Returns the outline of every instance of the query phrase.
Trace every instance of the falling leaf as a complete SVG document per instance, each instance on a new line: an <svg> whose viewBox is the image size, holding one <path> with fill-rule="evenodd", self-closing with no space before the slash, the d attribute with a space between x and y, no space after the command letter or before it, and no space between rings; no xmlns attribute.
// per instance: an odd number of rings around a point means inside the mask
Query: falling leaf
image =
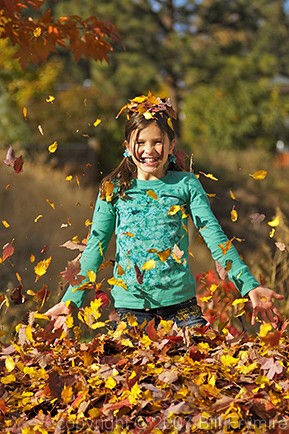
<svg viewBox="0 0 289 434"><path fill-rule="evenodd" d="M37 216L34 220L35 224L36 223L44 216L41 214Z"/></svg>
<svg viewBox="0 0 289 434"><path fill-rule="evenodd" d="M47 272L47 270L51 262L52 258L53 257L50 257L46 259L39 262L38 263L34 268L34 271L36 275L36 281Z"/></svg>
<svg viewBox="0 0 289 434"><path fill-rule="evenodd" d="M238 218L238 214L235 208L236 207L233 207L230 213L231 214L231 218L232 222L236 222Z"/></svg>
<svg viewBox="0 0 289 434"><path fill-rule="evenodd" d="M118 278L113 277L107 280L107 281L109 285L114 285L119 286L126 290L127 290L127 286L123 280L122 279L118 279Z"/></svg>
<svg viewBox="0 0 289 434"><path fill-rule="evenodd" d="M71 181L73 178L73 176L71 175L67 175L69 176L66 176L65 180L67 181Z"/></svg>
<svg viewBox="0 0 289 434"><path fill-rule="evenodd" d="M254 213L249 216L250 220L253 224L258 224L262 222L266 217L264 214Z"/></svg>
<svg viewBox="0 0 289 434"><path fill-rule="evenodd" d="M27 117L28 111L26 106L24 106L23 109L23 116L26 121Z"/></svg>
<svg viewBox="0 0 289 434"><path fill-rule="evenodd" d="M96 276L97 276L95 272L93 270L89 270L87 273L87 276L90 282L92 283L96 282Z"/></svg>
<svg viewBox="0 0 289 434"><path fill-rule="evenodd" d="M156 192L152 190L148 190L146 193L147 195L155 200L158 200L158 197L156 193L154 193Z"/></svg>
<svg viewBox="0 0 289 434"><path fill-rule="evenodd" d="M50 95L47 99L46 97L46 102L51 103L53 103L55 99L55 97Z"/></svg>
<svg viewBox="0 0 289 434"><path fill-rule="evenodd" d="M142 284L143 282L144 275L145 273L145 269L142 273L139 267L136 263L134 263L134 267L136 275L137 280L139 284Z"/></svg>
<svg viewBox="0 0 289 434"><path fill-rule="evenodd" d="M229 193L231 198L231 199L236 200L238 200L235 195L232 191L231 188Z"/></svg>
<svg viewBox="0 0 289 434"><path fill-rule="evenodd" d="M148 252L152 253L156 253L156 254L162 262L165 262L169 257L171 253L171 248L168 248L168 249L161 251L159 251L155 249L149 249Z"/></svg>
<svg viewBox="0 0 289 434"><path fill-rule="evenodd" d="M269 234L269 237L272 238L274 237L275 233L275 228L272 228L272 229Z"/></svg>
<svg viewBox="0 0 289 434"><path fill-rule="evenodd" d="M123 232L123 236L124 235L131 237L135 237L133 236L135 235L129 232Z"/></svg>
<svg viewBox="0 0 289 434"><path fill-rule="evenodd" d="M268 225L272 227L277 227L279 225L280 221L280 220L279 216L276 216L273 220L268 222Z"/></svg>
<svg viewBox="0 0 289 434"><path fill-rule="evenodd" d="M257 180L261 180L265 179L267 175L267 171L265 170L260 170L253 173L254 174L249 174L253 179Z"/></svg>
<svg viewBox="0 0 289 434"><path fill-rule="evenodd" d="M211 173L207 174L201 171L199 171L199 173L212 180L217 181L218 181L218 178L217 178L212 174Z"/></svg>
<svg viewBox="0 0 289 434"><path fill-rule="evenodd" d="M114 184L110 181L105 181L102 187L101 192L100 198L105 200L110 203L113 197Z"/></svg>
<svg viewBox="0 0 289 434"><path fill-rule="evenodd" d="M58 147L58 143L59 142L55 141L50 145L49 144L48 149L49 153L55 153Z"/></svg>
<svg viewBox="0 0 289 434"><path fill-rule="evenodd" d="M10 226L10 225L6 220L2 220L2 223L5 228L9 228Z"/></svg>
<svg viewBox="0 0 289 434"><path fill-rule="evenodd" d="M125 272L119 263L117 266L117 273L118 275L122 275L126 273Z"/></svg>
<svg viewBox="0 0 289 434"><path fill-rule="evenodd" d="M51 208L55 209L55 204L51 201L48 199L46 199L46 201L51 207Z"/></svg>
<svg viewBox="0 0 289 434"><path fill-rule="evenodd" d="M40 37L40 36L42 32L42 31L41 27L36 27L33 31L33 36L36 38Z"/></svg>
<svg viewBox="0 0 289 434"><path fill-rule="evenodd" d="M80 263L78 258L75 259L67 262L67 267L66 265L65 270L60 272L60 274L66 283L68 283L73 286L79 285L84 279L84 276L80 275L79 274L81 267L80 268Z"/></svg>
<svg viewBox="0 0 289 434"><path fill-rule="evenodd" d="M168 210L168 215L174 215L179 211L182 209L180 205L173 205L172 207L171 205L169 212Z"/></svg>
<svg viewBox="0 0 289 434"><path fill-rule="evenodd" d="M3 247L2 260L3 262L13 255L14 251L13 243L14 239L13 238L11 242L4 245Z"/></svg>
<svg viewBox="0 0 289 434"><path fill-rule="evenodd" d="M44 136L44 134L43 129L41 125L37 125L39 126L37 127L41 135Z"/></svg>
<svg viewBox="0 0 289 434"><path fill-rule="evenodd" d="M244 303L248 302L248 298L240 298L236 299L232 302L232 306L233 306Z"/></svg>
<svg viewBox="0 0 289 434"><path fill-rule="evenodd" d="M94 127L97 127L101 122L101 120L100 119L96 119L94 123L93 124Z"/></svg>
<svg viewBox="0 0 289 434"><path fill-rule="evenodd" d="M232 247L232 243L233 239L231 239L226 241L225 245L221 244L218 244L218 245L222 251L223 254L226 254L228 250Z"/></svg>
<svg viewBox="0 0 289 434"><path fill-rule="evenodd" d="M276 247L281 251L286 251L286 245L284 243L280 242L275 242Z"/></svg>
<svg viewBox="0 0 289 434"><path fill-rule="evenodd" d="M155 268L156 264L155 260L152 259L147 261L142 265L141 269L142 267L142 270L149 270Z"/></svg>
<svg viewBox="0 0 289 434"><path fill-rule="evenodd" d="M22 171L23 167L24 161L22 156L18 157L15 156L15 153L11 145L8 149L6 156L3 162L6 166L8 166L13 167L13 168L16 173L20 173Z"/></svg>
<svg viewBox="0 0 289 434"><path fill-rule="evenodd" d="M181 263L181 259L183 256L184 255L184 251L180 250L180 248L175 244L173 248L172 255L173 258L176 262Z"/></svg>

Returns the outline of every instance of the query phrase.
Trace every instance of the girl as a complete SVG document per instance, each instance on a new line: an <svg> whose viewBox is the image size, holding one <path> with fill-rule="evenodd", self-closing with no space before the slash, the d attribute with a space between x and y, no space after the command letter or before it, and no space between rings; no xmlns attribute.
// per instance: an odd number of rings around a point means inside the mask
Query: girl
<svg viewBox="0 0 289 434"><path fill-rule="evenodd" d="M176 139L174 129L176 114L169 99L162 99L150 93L146 96L136 97L123 107L117 117L123 112L127 112L124 143L125 147L124 157L119 166L103 180L95 207L90 235L87 246L81 257L81 270L79 274L85 277L81 284L88 282L88 271L97 272L114 231L116 235L116 258L112 291L115 308L121 320L125 321L129 314L133 314L139 324L155 319L157 325L160 318L174 321L179 326L191 326L202 325L206 323L196 302L195 291L195 281L188 263L188 217L190 216L209 248L213 258L225 269L242 296L248 295L253 306L252 325L260 314L262 320L276 324L282 319L272 300L284 297L263 286L253 277L248 268L241 260L234 246L223 250L220 246L228 246L228 240L212 211L206 194L199 180L190 172L182 171L175 158L174 151ZM60 302L45 313L55 321L54 328L65 327L65 316L71 312L72 306L81 307L86 291L79 291L70 286Z"/></svg>

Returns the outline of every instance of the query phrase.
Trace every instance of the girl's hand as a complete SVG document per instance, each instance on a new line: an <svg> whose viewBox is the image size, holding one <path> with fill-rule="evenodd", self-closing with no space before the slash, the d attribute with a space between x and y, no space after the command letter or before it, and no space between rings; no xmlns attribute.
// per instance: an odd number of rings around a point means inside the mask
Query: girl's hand
<svg viewBox="0 0 289 434"><path fill-rule="evenodd" d="M49 316L51 319L52 328L51 326L52 331L56 331L60 328L62 328L66 335L68 331L68 329L66 325L66 320L67 316L71 313L72 309L71 308L66 306L67 305L63 302L59 302L51 308L45 312L45 315Z"/></svg>
<svg viewBox="0 0 289 434"><path fill-rule="evenodd" d="M279 300L284 299L284 296L266 287L258 286L249 292L248 295L251 301L253 309L251 323L253 326L256 322L259 314L261 319L263 323L270 322L275 328L278 326L278 322L282 322L283 321L280 313L276 307L273 302L274 299Z"/></svg>

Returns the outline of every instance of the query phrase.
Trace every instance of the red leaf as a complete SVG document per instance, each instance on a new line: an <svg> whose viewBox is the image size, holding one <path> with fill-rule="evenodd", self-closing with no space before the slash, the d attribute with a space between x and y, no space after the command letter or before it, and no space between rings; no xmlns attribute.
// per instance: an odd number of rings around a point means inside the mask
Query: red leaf
<svg viewBox="0 0 289 434"><path fill-rule="evenodd" d="M16 173L20 173L22 171L24 162L22 155L21 156L16 158L14 162L13 167Z"/></svg>
<svg viewBox="0 0 289 434"><path fill-rule="evenodd" d="M153 319L150 321L149 321L147 325L145 330L146 330L148 337L153 341L159 341L160 338L157 333L155 327L155 320Z"/></svg>
<svg viewBox="0 0 289 434"><path fill-rule="evenodd" d="M23 167L24 161L22 156L18 157L15 156L15 153L12 147L11 145L8 150L5 158L3 162L4 164L13 168L17 174L21 172Z"/></svg>
<svg viewBox="0 0 289 434"><path fill-rule="evenodd" d="M13 289L10 296L12 301L13 301L14 305L17 305L22 304L26 301L26 297L22 294L22 290L23 288L21 284L20 285Z"/></svg>
<svg viewBox="0 0 289 434"><path fill-rule="evenodd" d="M102 302L101 307L104 307L110 304L110 301L108 297L104 291L100 290L96 292L95 299L101 299Z"/></svg>
<svg viewBox="0 0 289 434"><path fill-rule="evenodd" d="M138 283L141 284L143 283L143 281L145 270L142 272L141 271L136 263L134 263L134 266L135 270Z"/></svg>
<svg viewBox="0 0 289 434"><path fill-rule="evenodd" d="M3 262L13 255L14 251L14 248L12 244L14 240L14 239L10 242L12 243L8 243L3 246L3 250L2 257Z"/></svg>

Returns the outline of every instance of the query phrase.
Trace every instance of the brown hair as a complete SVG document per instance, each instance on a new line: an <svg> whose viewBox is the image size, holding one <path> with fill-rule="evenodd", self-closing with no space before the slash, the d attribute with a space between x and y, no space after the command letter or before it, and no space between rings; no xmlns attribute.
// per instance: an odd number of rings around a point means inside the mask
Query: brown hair
<svg viewBox="0 0 289 434"><path fill-rule="evenodd" d="M133 113L126 122L124 134L124 143L129 141L134 130L137 131L137 137L140 132L154 122L159 127L164 137L166 133L171 143L175 139L174 124L174 119L170 118L163 112L157 112L153 118L147 119L141 114L137 113ZM124 157L118 166L102 180L100 187L100 191L102 194L105 182L109 181L115 183L118 188L118 196L123 198L125 195L125 191L130 187L132 179L133 179L137 169L131 158L127 157ZM169 162L168 166L168 170L180 171L184 170L176 163Z"/></svg>

